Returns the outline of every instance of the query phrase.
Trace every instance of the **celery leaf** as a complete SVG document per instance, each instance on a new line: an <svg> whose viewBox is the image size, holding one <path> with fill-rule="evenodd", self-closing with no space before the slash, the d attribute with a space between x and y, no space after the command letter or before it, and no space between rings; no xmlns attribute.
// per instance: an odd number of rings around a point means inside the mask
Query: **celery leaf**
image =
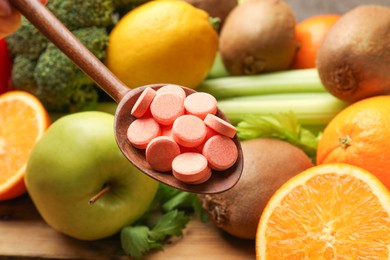
<svg viewBox="0 0 390 260"><path fill-rule="evenodd" d="M316 151L320 137L320 134L317 136L307 129L303 128L299 122L294 112L290 111L289 113L283 113L258 116L247 116L237 124L237 134L240 140L246 140L258 138L275 138L286 141L296 146L301 149L315 162Z"/></svg>

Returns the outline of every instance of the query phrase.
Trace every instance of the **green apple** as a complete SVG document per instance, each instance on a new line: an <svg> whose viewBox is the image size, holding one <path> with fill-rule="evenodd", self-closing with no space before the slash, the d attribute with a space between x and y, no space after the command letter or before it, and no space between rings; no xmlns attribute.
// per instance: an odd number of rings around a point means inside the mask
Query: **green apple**
<svg viewBox="0 0 390 260"><path fill-rule="evenodd" d="M113 130L114 116L103 112L90 111L71 114L63 117L54 122L33 149L28 162L25 180L27 190L42 218L52 227L60 232L77 239L84 240L95 240L110 236L118 232L121 228L134 222L147 211L156 193L158 186L157 182L141 172L124 157L118 147L115 139ZM98 193L102 197L95 197Z"/></svg>

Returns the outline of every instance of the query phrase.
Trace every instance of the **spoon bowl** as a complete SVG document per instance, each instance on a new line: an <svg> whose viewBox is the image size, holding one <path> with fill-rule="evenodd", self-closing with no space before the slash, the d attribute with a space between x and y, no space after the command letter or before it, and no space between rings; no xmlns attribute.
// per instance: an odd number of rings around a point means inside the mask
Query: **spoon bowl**
<svg viewBox="0 0 390 260"><path fill-rule="evenodd" d="M214 172L209 180L203 183L194 185L192 184L186 184L178 180L170 173L163 173L152 169L145 159L145 155L144 151L136 148L127 140L127 129L132 122L136 119L130 112L136 101L144 89L151 86L155 91L166 84L153 84L151 85L143 86L130 91L120 101L115 114L114 127L116 130L116 138L118 145L127 159L135 165L139 169L151 177L170 186L189 192L200 193L216 193L224 191L234 186L241 175L243 164L243 156L240 143L238 140L237 135L233 140L237 146L239 152L237 162L227 170L223 171ZM192 89L184 87L183 88L187 95L197 92ZM217 116L225 120L228 120L223 113L218 108Z"/></svg>
<svg viewBox="0 0 390 260"><path fill-rule="evenodd" d="M127 130L129 126L136 118L131 115L131 110L139 96L146 87L151 87L156 90L166 84L156 84L130 89L125 85L98 59L42 4L37 0L10 0L11 4L23 15L44 35L53 43L88 76L118 104L115 114L114 126L114 130L117 143L124 156L141 171L156 180L178 189L185 191L196 193L217 193L225 191L233 187L238 181L241 175L243 168L243 155L240 143L236 135L233 139L238 149L238 157L236 163L231 167L224 171L213 171L212 177L206 182L199 184L186 184L178 180L170 173L163 173L152 169L145 159L144 151L136 148L132 146L127 137ZM218 109L216 116L228 121L224 114ZM197 92L189 88L183 87L184 90L187 95Z"/></svg>

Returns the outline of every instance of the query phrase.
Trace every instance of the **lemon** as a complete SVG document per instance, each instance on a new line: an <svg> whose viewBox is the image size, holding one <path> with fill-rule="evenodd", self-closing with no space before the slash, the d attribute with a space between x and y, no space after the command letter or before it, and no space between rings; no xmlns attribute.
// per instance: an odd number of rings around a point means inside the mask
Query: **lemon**
<svg viewBox="0 0 390 260"><path fill-rule="evenodd" d="M177 84L191 88L195 88L207 75L212 66L218 47L218 35L208 20L209 16L205 11L194 7L186 2L167 0L165 1L153 1L143 4L132 10L120 19L111 32L109 38L109 44L107 48L107 57L105 63L112 72L130 88L134 88L148 84L161 83L168 83Z"/></svg>

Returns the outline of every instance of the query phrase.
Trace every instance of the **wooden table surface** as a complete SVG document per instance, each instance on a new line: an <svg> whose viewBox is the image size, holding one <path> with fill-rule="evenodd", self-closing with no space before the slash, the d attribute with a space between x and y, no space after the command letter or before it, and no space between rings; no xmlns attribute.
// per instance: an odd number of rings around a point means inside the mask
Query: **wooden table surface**
<svg viewBox="0 0 390 260"><path fill-rule="evenodd" d="M119 236L110 237L106 239L95 241L81 241L70 238L59 233L48 226L39 215L28 196L25 195L19 198L5 202L0 202L0 259L64 259L130 259L121 253L121 249ZM203 223L193 218L190 222L184 232L184 236L180 238L175 238L166 245L164 251L157 251L149 254L143 258L152 260L161 259L182 259L189 260L193 259L212 260L236 260L255 259L254 241L237 239L219 230L209 223Z"/></svg>

